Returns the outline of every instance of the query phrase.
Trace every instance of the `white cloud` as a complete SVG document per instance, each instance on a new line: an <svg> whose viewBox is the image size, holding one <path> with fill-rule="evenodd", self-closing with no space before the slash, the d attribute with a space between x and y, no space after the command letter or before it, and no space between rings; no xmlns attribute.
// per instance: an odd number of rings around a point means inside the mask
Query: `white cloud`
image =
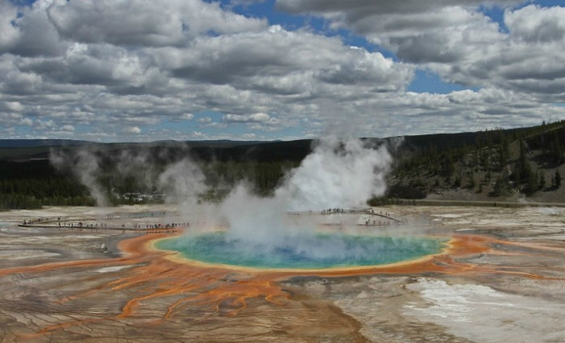
<svg viewBox="0 0 565 343"><path fill-rule="evenodd" d="M226 5L198 0L174 0L160 2L113 0L38 0L32 6L16 7L8 0L0 0L0 130L5 137L22 137L32 123L34 136L49 137L73 127L89 127L88 138L106 140L145 129L138 139L167 139L179 137L235 138L229 129L236 124L245 129L249 137L298 138L322 133L330 121L355 128L355 134L367 136L391 135L527 125L562 118L565 109L550 103L565 102L565 16L563 7L543 8L535 6L513 9L517 1L441 0L422 1L354 0L278 0L276 6L292 13L311 14L327 18L330 28L347 28L394 53L400 62L378 52L349 46L337 35L327 36L310 28L287 29L260 19L235 13ZM445 80L475 87L476 91L470 90L448 94L406 93L417 68L437 73ZM503 28L479 11L479 5L499 5L505 8ZM185 120L186 127L166 128L160 123ZM218 118L202 117L193 114L217 112ZM66 136L78 135L77 130L67 130Z"/></svg>
<svg viewBox="0 0 565 343"><path fill-rule="evenodd" d="M60 128L60 131L67 132L71 133L75 131L75 127L71 125L65 125Z"/></svg>
<svg viewBox="0 0 565 343"><path fill-rule="evenodd" d="M207 123L211 123L213 121L212 118L208 117L203 117L196 120L200 123L207 124Z"/></svg>
<svg viewBox="0 0 565 343"><path fill-rule="evenodd" d="M268 122L271 118L268 114L264 113L255 113L251 114L244 114L240 115L234 114L228 114L223 117L223 120L227 122L231 122L246 123L253 122L257 123L257 122L261 123Z"/></svg>
<svg viewBox="0 0 565 343"><path fill-rule="evenodd" d="M21 122L19 122L23 125L28 126L33 126L33 120L30 118L22 118Z"/></svg>
<svg viewBox="0 0 565 343"><path fill-rule="evenodd" d="M11 2L7 1L0 1L0 32L3 32L0 36L0 52L6 51L10 49L15 43L19 37L19 32L18 27L14 25L14 21L17 17L18 9Z"/></svg>
<svg viewBox="0 0 565 343"><path fill-rule="evenodd" d="M125 133L132 134L139 134L143 131L138 127L134 126L130 127L126 127L124 130Z"/></svg>
<svg viewBox="0 0 565 343"><path fill-rule="evenodd" d="M135 0L88 0L76 1L56 0L48 9L48 15L61 36L69 40L87 43L107 43L115 45L134 46L185 46L193 39L198 36L212 31L220 34L261 30L266 24L264 20L249 18L222 9L218 3L209 3L198 0L170 0L162 2Z"/></svg>
<svg viewBox="0 0 565 343"><path fill-rule="evenodd" d="M301 14L311 13L345 17L351 22L370 16L376 13L391 14L404 14L428 12L435 9L453 6L459 6L476 7L482 5L492 6L497 5L503 7L522 3L522 0L432 0L425 1L417 0L392 1L388 0L350 0L346 2L339 0L277 0L277 7L281 10L287 11L292 13Z"/></svg>
<svg viewBox="0 0 565 343"><path fill-rule="evenodd" d="M22 112L24 108L24 107L20 102L16 101L6 101L8 102L0 103L0 108L11 112Z"/></svg>
<svg viewBox="0 0 565 343"><path fill-rule="evenodd" d="M393 2L382 0L327 1L315 0L277 0L278 8L295 13L310 13L327 18L333 28L345 27L392 51L403 61L416 64L423 68L437 72L444 80L470 86L498 88L537 94L540 102L550 101L557 102L565 100L565 56L561 53L565 48L565 7L543 8L534 4L518 9L509 7L521 1L445 1L441 0L423 1L401 1ZM504 13L504 23L508 32L480 11L479 5L508 7Z"/></svg>
<svg viewBox="0 0 565 343"><path fill-rule="evenodd" d="M55 122L52 120L45 120L37 119L36 122L36 126L40 129L51 129L55 127Z"/></svg>
<svg viewBox="0 0 565 343"><path fill-rule="evenodd" d="M505 24L512 33L514 38L530 42L559 42L563 43L565 40L565 7L558 7L544 8L534 5L530 5L517 11L506 10L504 18Z"/></svg>
<svg viewBox="0 0 565 343"><path fill-rule="evenodd" d="M231 3L237 5L249 5L251 4L264 2L267 0L231 0Z"/></svg>
<svg viewBox="0 0 565 343"><path fill-rule="evenodd" d="M2 0L0 3L0 28L2 33L0 40L0 53L8 52L24 56L57 56L63 51L65 44L59 40L58 36L47 16L46 9L50 2L47 0L42 0L35 2L31 7L15 8L8 0Z"/></svg>
<svg viewBox="0 0 565 343"><path fill-rule="evenodd" d="M197 131L193 131L191 137L192 135L192 139L197 140L203 140L207 138L207 137L204 133Z"/></svg>
<svg viewBox="0 0 565 343"><path fill-rule="evenodd" d="M377 52L370 53L362 49L353 49L344 45L338 38L330 38L304 31L291 32L278 28L261 32L198 39L189 49L180 50L162 49L156 52L156 59L163 69L170 69L175 77L220 85L229 84L238 89L285 95L315 93L329 89L323 84L349 87L353 91L359 91L358 86L365 86L370 91L395 91L403 89L411 80L413 73L413 66L396 63Z"/></svg>

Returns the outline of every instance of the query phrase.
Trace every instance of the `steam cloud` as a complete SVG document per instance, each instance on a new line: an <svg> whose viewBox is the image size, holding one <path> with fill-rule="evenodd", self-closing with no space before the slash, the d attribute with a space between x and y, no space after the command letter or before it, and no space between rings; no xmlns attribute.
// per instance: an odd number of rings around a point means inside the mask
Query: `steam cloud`
<svg viewBox="0 0 565 343"><path fill-rule="evenodd" d="M287 199L288 206L287 210L321 210L329 208L349 208L363 206L370 197L383 195L386 189L385 177L392 159L385 146L375 149L369 141L365 143L357 139L342 141L336 137L330 137L319 142L313 153L306 157L299 168L290 173L283 187L279 188L276 193L276 197Z"/></svg>
<svg viewBox="0 0 565 343"><path fill-rule="evenodd" d="M344 141L332 136L318 142L312 153L303 160L300 166L287 175L282 186L278 188L272 198L264 199L253 195L242 185L238 186L221 205L221 211L229 224L229 238L253 244L255 249L271 249L277 247L289 247L313 254L323 255L330 251L339 251L338 246L328 247L313 247L308 244L316 225L308 216L287 216L286 211L318 211L331 208L350 208L363 206L370 197L383 195L386 189L385 178L392 159L385 146L377 148L366 142L356 139L352 139ZM332 241L333 246L340 243Z"/></svg>
<svg viewBox="0 0 565 343"><path fill-rule="evenodd" d="M183 159L169 167L162 173L158 176L158 188L168 195L168 199L186 206L197 204L197 196L206 190L205 181L205 177L200 168L193 162L189 159Z"/></svg>
<svg viewBox="0 0 565 343"><path fill-rule="evenodd" d="M90 146L68 151L54 150L50 151L50 163L58 169L70 172L87 188L98 206L104 207L110 204L108 191L100 182L100 176L108 170L103 170L106 163L112 164L115 168L114 173L121 177L131 176L135 179L139 187L145 190L155 190L168 195L167 200L169 202L182 204L187 206L196 204L198 195L206 191L205 177L198 165L188 158L168 163L162 162L169 160L169 157L164 155L164 150L155 152L134 150L122 150L119 154L115 155L96 146ZM165 164L165 168L159 167Z"/></svg>
<svg viewBox="0 0 565 343"><path fill-rule="evenodd" d="M57 169L69 169L75 177L77 177L81 183L87 187L91 195L95 199L97 206L108 206L108 200L105 192L97 179L100 172L100 165L98 159L91 148L84 148L71 155L66 154L61 151L51 151L50 156L50 161Z"/></svg>
<svg viewBox="0 0 565 343"><path fill-rule="evenodd" d="M291 249L300 254L308 254L314 258L341 253L355 254L345 248L339 239L325 241L324 246L317 246L313 238L316 225L312 216L290 216L287 212L306 211L317 211L333 208L353 208L363 206L370 197L383 195L386 187L385 180L392 158L384 144L377 148L374 142L355 139L342 140L333 135L317 142L311 154L304 159L299 167L289 172L284 178L282 184L270 198L261 198L255 195L243 183L235 187L222 203L211 210L207 207L204 211L212 216L205 221L217 222L219 218L230 227L226 239L241 245L241 252L250 249L261 249L267 252L272 249ZM204 175L197 164L188 159L175 162L160 170L156 168L150 154L126 152L121 154L117 161L117 173L140 173L149 186L158 188L189 212L198 195L206 190ZM91 150L82 150L77 153L69 155L53 153L51 159L55 166L70 166L83 184L87 186L99 205L108 204L105 194L96 177L100 170L100 155Z"/></svg>

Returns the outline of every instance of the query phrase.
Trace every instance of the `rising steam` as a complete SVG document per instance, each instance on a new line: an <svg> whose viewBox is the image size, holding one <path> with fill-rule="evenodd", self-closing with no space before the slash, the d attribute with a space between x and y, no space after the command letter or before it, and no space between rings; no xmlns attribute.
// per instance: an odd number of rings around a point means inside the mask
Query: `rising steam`
<svg viewBox="0 0 565 343"><path fill-rule="evenodd" d="M114 178L120 182L129 177L134 180L138 189L133 191L142 191L149 192L154 191L167 194L167 201L187 205L196 205L198 195L206 191L205 177L198 165L188 157L178 160L166 155L166 148L160 151L136 150L125 149L116 154L96 145L76 149L62 150L51 150L50 155L50 163L58 169L69 172L77 178L89 191L91 196L95 199L98 206L108 206L110 202L107 196L117 196L100 183L102 174L108 179ZM113 171L108 171L108 165L112 165Z"/></svg>
<svg viewBox="0 0 565 343"><path fill-rule="evenodd" d="M51 151L50 156L50 161L52 165L61 170L68 170L88 189L91 195L95 199L97 206L107 206L109 202L107 198L106 193L98 181L98 176L100 173L100 164L95 152L92 148L83 148L72 154L67 154L60 151Z"/></svg>
<svg viewBox="0 0 565 343"><path fill-rule="evenodd" d="M370 197L384 194L386 187L384 179L391 163L391 157L384 145L378 148L357 139L342 141L334 136L320 141L309 156L304 159L299 167L288 173L281 187L276 190L272 198L259 198L253 195L242 185L238 186L221 205L221 212L225 217L230 226L229 237L233 239L251 243L263 247L295 246L301 242L308 241L307 237L313 234L316 224L308 221L307 217L286 216L287 211L316 211L332 208L350 208L363 206ZM326 251L325 247L318 252Z"/></svg>
<svg viewBox="0 0 565 343"><path fill-rule="evenodd" d="M159 189L169 196L167 199L185 206L195 205L197 202L197 195L206 191L205 181L205 177L201 170L194 162L189 159L184 159L166 168L158 177L158 181L157 185Z"/></svg>
<svg viewBox="0 0 565 343"><path fill-rule="evenodd" d="M315 257L344 252L343 242L339 240L324 240L323 246L313 237L316 226L313 216L292 216L288 212L315 211L332 208L352 208L364 206L369 198L382 195L385 191L385 179L392 159L385 145L375 146L374 142L355 139L343 140L332 136L317 142L311 154L304 159L299 167L289 172L283 179L281 184L272 197L262 198L253 194L245 184L237 185L221 203L211 210L203 211L213 215L205 221L216 223L220 220L230 228L226 236L232 243L241 245L241 251L248 249L292 249L302 254L309 254ZM160 170L154 167L151 154L122 153L117 162L117 173L130 172L147 173L142 179L163 192L186 209L195 205L197 195L206 191L204 175L198 165L188 159L177 161ZM70 165L83 184L87 186L99 205L106 205L105 194L96 177L100 169L100 155L88 150L83 150L70 156L53 153L52 160L55 165Z"/></svg>
<svg viewBox="0 0 565 343"><path fill-rule="evenodd" d="M290 173L283 186L276 191L275 197L284 199L287 204L286 210L321 210L329 208L350 208L363 206L370 197L383 195L386 189L385 177L391 162L391 157L384 145L377 149L370 143L355 139L343 141L334 136L320 141L312 153L304 159L300 167Z"/></svg>

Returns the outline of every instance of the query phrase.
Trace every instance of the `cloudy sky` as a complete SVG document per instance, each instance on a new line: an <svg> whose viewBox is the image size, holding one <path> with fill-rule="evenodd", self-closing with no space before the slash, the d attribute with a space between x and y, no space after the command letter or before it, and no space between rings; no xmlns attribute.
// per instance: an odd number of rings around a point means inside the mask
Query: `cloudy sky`
<svg viewBox="0 0 565 343"><path fill-rule="evenodd" d="M561 0L425 0L231 0L213 1L191 0L0 0L0 138L64 138L111 142L119 141L192 140L216 139L259 140L313 138L336 130L348 135L378 137L528 126L565 119L565 2Z"/></svg>

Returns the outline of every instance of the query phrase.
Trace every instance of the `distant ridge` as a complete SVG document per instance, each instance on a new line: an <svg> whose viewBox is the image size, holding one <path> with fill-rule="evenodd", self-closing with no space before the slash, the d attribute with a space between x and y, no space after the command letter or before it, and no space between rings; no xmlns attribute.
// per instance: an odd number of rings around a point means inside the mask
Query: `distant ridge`
<svg viewBox="0 0 565 343"><path fill-rule="evenodd" d="M157 149L168 149L172 151L183 151L188 148L192 156L204 161L219 160L223 161L232 160L251 160L269 162L288 160L300 161L311 152L313 139L307 139L288 141L275 140L271 141L204 140L200 141L188 141L162 140L150 142L97 142L80 140L60 139L0 139L0 160L8 160L23 161L31 159L47 159L51 149L73 149L90 146L107 151L116 151L122 149L148 149L153 151ZM440 150L460 147L464 145L472 145L481 133L477 132L465 132L461 133L433 134L382 138L362 138L365 140L377 142L390 142L393 147L396 141L403 140L400 149L404 151L413 151L433 145ZM504 130L508 133L514 130Z"/></svg>
<svg viewBox="0 0 565 343"><path fill-rule="evenodd" d="M64 146L70 146L85 145L92 144L92 142L84 141L80 140L60 139L0 139L0 148L27 148L42 147L57 146L55 147Z"/></svg>
<svg viewBox="0 0 565 343"><path fill-rule="evenodd" d="M191 141L163 140L148 142L98 142L81 140L61 139L0 139L0 148L24 148L47 147L77 146L82 145L106 145L110 146L121 145L146 145L150 146L159 145L182 145L191 146L225 147L264 144L279 142L284 142L279 140L269 141L247 141L225 140L213 140Z"/></svg>
<svg viewBox="0 0 565 343"><path fill-rule="evenodd" d="M9 140L0 140L0 160L4 160L22 162L31 160L48 159L51 149L57 149L72 150L87 147L93 147L102 153L112 154L124 149L132 151L146 151L155 155L163 153L168 156L184 156L188 155L200 161L210 161L214 160L225 161L246 161L251 160L264 162L287 161L300 161L311 152L311 140L281 141L241 141L221 140L187 141L164 140L152 142L119 142L105 143L75 140L53 139Z"/></svg>
<svg viewBox="0 0 565 343"><path fill-rule="evenodd" d="M188 150L191 156L203 161L255 161L259 162L300 161L311 152L315 139L307 139L288 141L275 140L271 141L202 140L194 141L160 140L151 142L97 142L80 140L60 139L0 139L0 160L24 161L31 159L47 159L51 149L74 149L87 146L96 147L96 150L114 152L123 149L135 150L144 149L156 154L165 150L169 151L173 155L186 155ZM472 146L488 132L469 132L414 135L380 138L361 138L366 141L371 141L378 145L383 142L395 148L394 154L419 150L433 147L439 151L461 148L467 146ZM528 128L501 129L496 132L505 135L511 135L521 132L526 132L537 127Z"/></svg>

